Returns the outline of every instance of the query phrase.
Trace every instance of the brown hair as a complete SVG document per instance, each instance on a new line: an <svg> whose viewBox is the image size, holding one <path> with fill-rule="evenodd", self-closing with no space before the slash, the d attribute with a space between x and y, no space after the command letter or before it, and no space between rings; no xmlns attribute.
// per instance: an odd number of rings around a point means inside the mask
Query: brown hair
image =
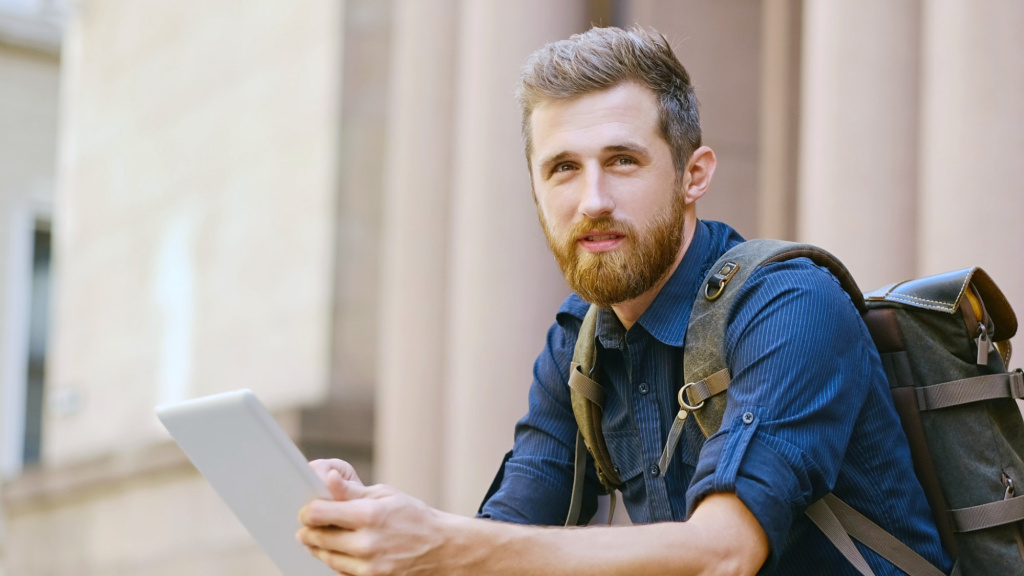
<svg viewBox="0 0 1024 576"><path fill-rule="evenodd" d="M596 28L544 46L529 57L522 70L516 96L522 111L522 129L528 165L532 151L531 116L535 108L545 100L568 99L614 87L624 82L633 81L652 90L659 101L659 130L672 151L675 170L680 180L691 153L701 145L701 133L697 99L686 70L676 57L665 37L656 31L636 26L627 30L613 27Z"/></svg>

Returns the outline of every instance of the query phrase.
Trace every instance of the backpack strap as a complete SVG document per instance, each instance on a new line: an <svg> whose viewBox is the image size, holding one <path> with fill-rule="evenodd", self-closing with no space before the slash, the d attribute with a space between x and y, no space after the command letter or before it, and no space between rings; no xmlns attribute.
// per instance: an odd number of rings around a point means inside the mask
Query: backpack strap
<svg viewBox="0 0 1024 576"><path fill-rule="evenodd" d="M760 267L801 257L805 257L826 268L837 278L861 312L865 310L862 293L844 265L830 253L813 245L766 239L756 239L739 244L728 251L712 266L694 303L684 344L684 380L686 384L680 392L681 411L692 411L704 435L708 438L719 429L726 405L726 397L722 394L728 387L728 372L724 347L724 337L730 313L739 290L753 272Z"/></svg>
<svg viewBox="0 0 1024 576"><path fill-rule="evenodd" d="M573 412L578 425L575 452L573 489L566 526L577 526L582 505L582 497L586 468L586 451L592 455L599 480L612 499L611 511L614 511L615 489L622 484L608 451L601 426L605 393L603 387L593 378L596 365L596 349L595 342L598 307L592 304L584 318L578 336L571 363L568 383Z"/></svg>
<svg viewBox="0 0 1024 576"><path fill-rule="evenodd" d="M811 520L840 551L847 560L856 567L863 576L875 575L859 551L853 544L851 537L857 540L909 575L916 576L945 576L945 574L898 539L834 495L827 494L807 508L806 514Z"/></svg>
<svg viewBox="0 0 1024 576"><path fill-rule="evenodd" d="M837 279L862 315L866 310L863 295L845 266L829 252L812 245L765 239L741 243L725 253L711 268L694 303L684 343L684 374L686 383L679 393L680 411L671 431L660 463L663 473L667 468L688 413L692 412L706 438L719 431L727 404L726 393L730 380L725 351L725 333L731 310L739 290L753 272L762 266L804 257L825 268ZM806 514L854 567L864 576L874 576L873 572L853 542L854 538L911 576L943 576L942 572L910 548L859 512L832 494L828 494L808 507ZM945 400L946 394L932 394Z"/></svg>

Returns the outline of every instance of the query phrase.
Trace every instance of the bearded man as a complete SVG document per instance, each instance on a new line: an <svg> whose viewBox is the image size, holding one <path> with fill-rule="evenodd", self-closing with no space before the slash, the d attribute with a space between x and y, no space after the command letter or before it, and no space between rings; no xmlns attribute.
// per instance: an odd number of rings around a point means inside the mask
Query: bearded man
<svg viewBox="0 0 1024 576"><path fill-rule="evenodd" d="M857 574L802 512L825 493L834 492L941 569L951 568L916 478L875 347L849 298L829 272L802 258L758 269L743 285L730 313L724 344L733 377L721 430L706 441L692 418L686 422L667 471L657 465L676 414L675 397L683 383L682 346L693 302L712 263L743 239L727 225L697 220L695 203L707 192L716 168L715 152L702 144L697 104L688 75L662 36L639 29L600 28L542 48L525 64L519 89L526 152L539 218L551 249L574 293L560 307L535 366L528 413L517 425L514 448L497 489L474 520L440 512L387 486L363 486L347 463L331 460L312 463L334 493L335 501L316 501L302 510L301 542L340 574L538 574ZM566 384L577 334L590 304L600 305L595 342L606 393L602 426L633 527L561 528L569 508L577 427ZM599 486L591 465L584 489L583 521L594 513ZM871 551L860 550L876 574L903 573Z"/></svg>

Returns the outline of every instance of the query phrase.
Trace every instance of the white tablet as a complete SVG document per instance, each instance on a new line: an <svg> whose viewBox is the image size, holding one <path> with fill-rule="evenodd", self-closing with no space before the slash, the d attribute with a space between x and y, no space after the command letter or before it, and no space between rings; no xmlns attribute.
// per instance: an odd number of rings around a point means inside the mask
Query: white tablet
<svg viewBox="0 0 1024 576"><path fill-rule="evenodd" d="M299 509L315 498L331 499L329 491L309 465L303 455L250 390L239 390L157 407L158 417L197 469L203 475L285 576L332 576L336 573L311 555L293 536L301 526L298 518Z"/></svg>

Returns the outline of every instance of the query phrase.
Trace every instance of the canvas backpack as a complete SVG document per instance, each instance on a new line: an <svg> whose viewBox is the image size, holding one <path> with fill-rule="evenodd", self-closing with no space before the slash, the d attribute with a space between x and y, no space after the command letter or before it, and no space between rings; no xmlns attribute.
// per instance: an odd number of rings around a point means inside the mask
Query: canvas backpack
<svg viewBox="0 0 1024 576"><path fill-rule="evenodd" d="M1024 516L1024 495L1015 495L1024 481L1024 422L1015 399L1024 397L1024 372L1006 370L1011 351L1009 341L1017 329L1016 317L1003 294L983 269L974 268L893 284L863 295L847 269L829 253L815 246L772 240L752 240L733 247L712 266L694 303L684 343L684 385L677 394L680 406L659 465L663 474L668 468L686 418L692 414L706 438L719 429L726 406L730 378L724 347L726 320L740 287L755 269L803 256L828 269L846 290L861 313L880 354L897 413L910 446L914 468L932 510L944 549L957 561L952 574L1024 574L1024 538L1020 529ZM575 475L567 525L578 524L588 452L592 455L598 478L610 495L622 485L603 438L601 422L604 393L601 384L593 379L597 357L594 342L597 308L592 305L580 329L570 371L569 385L573 409L579 428L576 444ZM856 540L912 576L940 576L942 572L886 531L830 493L807 508L806 514L863 576L874 574L852 540Z"/></svg>

